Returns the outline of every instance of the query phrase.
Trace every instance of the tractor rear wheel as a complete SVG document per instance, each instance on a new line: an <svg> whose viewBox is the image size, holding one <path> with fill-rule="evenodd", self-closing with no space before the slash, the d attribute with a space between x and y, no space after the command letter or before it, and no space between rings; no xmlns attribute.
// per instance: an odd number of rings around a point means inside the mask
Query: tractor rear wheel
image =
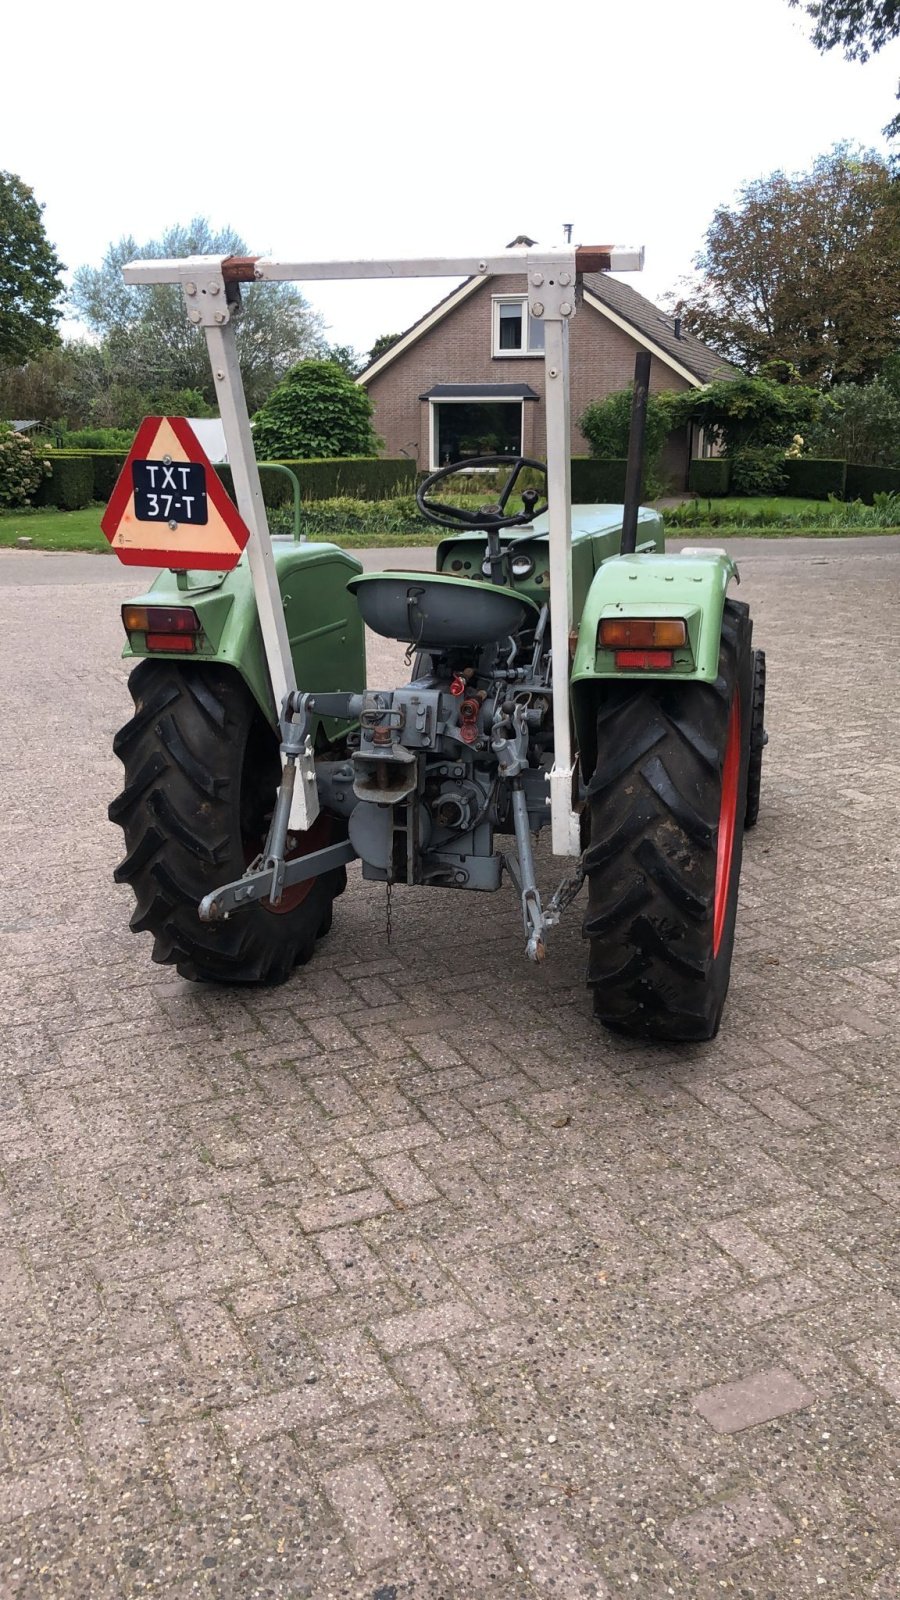
<svg viewBox="0 0 900 1600"><path fill-rule="evenodd" d="M594 992L594 1013L609 1029L636 1037L672 1041L711 1039L718 1031L729 981L737 904L748 775L752 674L748 607L729 600L723 618L718 675L716 683L630 682L611 685L598 713L596 768L588 786L591 830L585 862L590 898L582 931L590 942L588 981Z"/></svg>
<svg viewBox="0 0 900 1600"><path fill-rule="evenodd" d="M115 881L131 884L137 901L130 928L154 934L153 960L175 965L182 978L236 984L279 984L312 955L316 939L330 928L333 900L347 884L344 867L291 887L276 908L262 901L221 922L203 923L196 914L199 901L211 890L242 875L250 861L263 849L280 776L279 743L238 673L212 664L187 667L167 661L146 659L135 668L128 682L136 713L115 737L114 749L125 767L125 789L109 807L109 818L124 829L126 856L115 871ZM339 840L346 825L324 813L292 851L297 856Z"/></svg>

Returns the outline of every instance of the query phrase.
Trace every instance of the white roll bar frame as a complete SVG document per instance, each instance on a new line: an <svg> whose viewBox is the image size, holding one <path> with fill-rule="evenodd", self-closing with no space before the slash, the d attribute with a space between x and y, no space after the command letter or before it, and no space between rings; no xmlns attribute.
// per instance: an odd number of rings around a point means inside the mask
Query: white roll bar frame
<svg viewBox="0 0 900 1600"><path fill-rule="evenodd" d="M576 311L576 277L583 272L642 270L644 249L612 246L578 247L556 251L510 250L494 256L313 262L277 261L255 257L196 256L177 260L134 261L123 268L124 280L131 284L177 283L182 286L188 319L204 331L217 392L238 508L251 533L247 550L276 713L287 693L297 688L236 349L232 316L239 303L240 283L434 277L490 278L520 273L526 281L530 316L545 323L545 350L551 647L553 661L564 666L553 673L554 764L550 775L552 852L558 856L580 855L579 818L573 807L575 768L569 704L568 668L572 622L569 324ZM301 782L295 787L290 824L295 829L309 828L319 811L312 748L298 765Z"/></svg>

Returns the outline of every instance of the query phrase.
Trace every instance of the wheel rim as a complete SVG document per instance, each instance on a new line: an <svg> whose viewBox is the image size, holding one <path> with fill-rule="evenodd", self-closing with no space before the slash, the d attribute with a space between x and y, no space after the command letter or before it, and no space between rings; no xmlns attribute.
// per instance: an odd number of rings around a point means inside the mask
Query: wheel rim
<svg viewBox="0 0 900 1600"><path fill-rule="evenodd" d="M305 833L295 836L296 844L286 852L285 861L291 862L326 846L332 841L332 818L326 813L320 812L319 816ZM316 878L309 878L286 888L279 903L275 906L267 899L260 902L263 908L273 915L285 915L296 909L310 894L316 882Z"/></svg>
<svg viewBox="0 0 900 1600"><path fill-rule="evenodd" d="M739 696L736 692L733 700L729 720L726 747L722 775L720 809L717 839L717 855L713 933L713 956L717 955L724 932L728 905L737 814L737 806L740 781L741 747L741 721Z"/></svg>
<svg viewBox="0 0 900 1600"><path fill-rule="evenodd" d="M299 835L294 835L296 842L286 853L285 860L290 862L323 848L332 842L332 817L322 811L309 830ZM317 880L313 877L289 886L285 889L279 903L275 906L267 899L259 900L258 905L271 915L286 915L302 904L311 892ZM245 835L243 842L244 866L248 866L260 855L260 841L248 839Z"/></svg>

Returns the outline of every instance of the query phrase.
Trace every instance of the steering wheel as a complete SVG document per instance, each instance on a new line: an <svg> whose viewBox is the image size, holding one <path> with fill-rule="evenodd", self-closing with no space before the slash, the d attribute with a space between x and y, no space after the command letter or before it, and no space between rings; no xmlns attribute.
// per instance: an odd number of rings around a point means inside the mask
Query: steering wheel
<svg viewBox="0 0 900 1600"><path fill-rule="evenodd" d="M506 515L506 508L522 470L526 468L534 468L543 475L546 495L547 464L528 458L490 455L450 464L433 473L423 481L416 491L416 502L423 515L434 524L457 531L462 527L485 531L526 525L549 508L547 499L538 505L539 491L529 488L522 492L524 510L514 515ZM468 468L504 467L511 468L507 480L497 501L473 511L444 502L429 501L428 494L444 479Z"/></svg>

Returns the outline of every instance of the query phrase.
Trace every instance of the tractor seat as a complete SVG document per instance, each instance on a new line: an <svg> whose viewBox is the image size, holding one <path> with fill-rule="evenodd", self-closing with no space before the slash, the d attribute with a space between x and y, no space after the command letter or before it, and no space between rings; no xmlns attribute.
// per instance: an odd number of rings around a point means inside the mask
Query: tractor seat
<svg viewBox="0 0 900 1600"><path fill-rule="evenodd" d="M504 640L528 622L536 623L540 609L528 598L511 589L484 582L442 574L390 571L354 576L346 586L355 595L363 621L376 633L426 650L441 651L453 648L475 648Z"/></svg>

